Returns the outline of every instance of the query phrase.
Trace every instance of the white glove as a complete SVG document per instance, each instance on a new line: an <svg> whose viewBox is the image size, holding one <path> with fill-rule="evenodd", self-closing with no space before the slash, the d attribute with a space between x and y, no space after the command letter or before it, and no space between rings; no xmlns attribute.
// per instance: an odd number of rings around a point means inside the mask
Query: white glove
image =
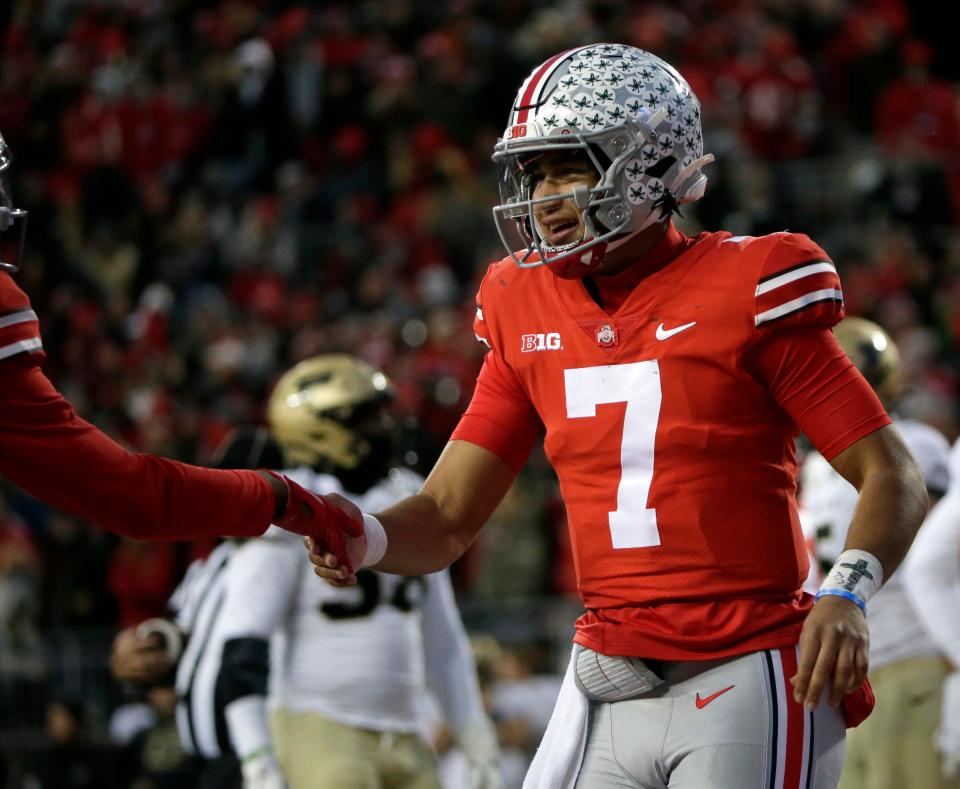
<svg viewBox="0 0 960 789"><path fill-rule="evenodd" d="M942 704L940 723L935 735L935 741L942 758L943 771L946 777L951 778L960 774L960 670L956 670L945 678L943 687Z"/></svg>
<svg viewBox="0 0 960 789"><path fill-rule="evenodd" d="M287 785L280 769L272 753L267 750L247 757L241 761L241 767L243 779L243 789L286 789Z"/></svg>
<svg viewBox="0 0 960 789"><path fill-rule="evenodd" d="M489 720L485 717L467 726L458 734L457 741L469 764L469 789L502 789L502 782L500 768L500 755L495 728Z"/></svg>

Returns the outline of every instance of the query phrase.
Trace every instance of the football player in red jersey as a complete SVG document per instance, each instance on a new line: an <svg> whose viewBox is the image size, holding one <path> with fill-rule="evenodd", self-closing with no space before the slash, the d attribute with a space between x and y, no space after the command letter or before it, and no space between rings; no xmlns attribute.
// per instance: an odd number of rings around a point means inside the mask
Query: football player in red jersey
<svg viewBox="0 0 960 789"><path fill-rule="evenodd" d="M501 203L493 212L509 256L490 267L480 286L475 331L488 350L471 403L420 493L372 517L338 502L364 529L364 537L346 539L347 555L307 541L317 573L338 585L353 582L347 564L406 574L436 571L462 554L503 497L543 431L545 451L558 476L568 515L578 581L586 612L577 622L573 657L555 715L527 778L526 787L826 787L836 785L842 761L845 722L854 726L870 709L864 605L902 559L926 510L925 483L873 391L834 341L830 328L844 316L840 280L827 254L805 235L784 232L752 238L711 231L687 238L670 221L679 206L702 197L706 181L698 101L681 75L659 58L630 46L604 43L561 52L537 67L521 86L493 159L501 166ZM795 438L801 430L861 494L845 549L815 598L801 590L809 566L797 515Z"/></svg>
<svg viewBox="0 0 960 789"><path fill-rule="evenodd" d="M331 519L320 516L330 506L295 483L272 472L216 470L192 466L151 455L128 452L75 413L69 402L58 392L40 369L44 355L37 317L26 295L10 276L18 270L26 226L27 212L14 206L6 175L11 163L10 151L0 134L0 382L0 474L38 498L116 533L147 540L178 540L220 535L258 536L272 523L299 534L319 534ZM329 531L325 538L343 543L338 529Z"/></svg>

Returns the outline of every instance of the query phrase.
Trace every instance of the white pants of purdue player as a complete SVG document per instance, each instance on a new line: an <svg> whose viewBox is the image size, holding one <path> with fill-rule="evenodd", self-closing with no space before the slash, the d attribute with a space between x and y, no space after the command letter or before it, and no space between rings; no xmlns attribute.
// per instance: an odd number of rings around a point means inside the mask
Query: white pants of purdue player
<svg viewBox="0 0 960 789"><path fill-rule="evenodd" d="M586 747L576 787L580 789L824 789L837 787L843 761L845 726L840 712L823 701L812 713L794 701L788 679L796 673L797 653L795 648L764 651L718 661L665 662L661 671L665 683L641 698L611 703L590 702Z"/></svg>

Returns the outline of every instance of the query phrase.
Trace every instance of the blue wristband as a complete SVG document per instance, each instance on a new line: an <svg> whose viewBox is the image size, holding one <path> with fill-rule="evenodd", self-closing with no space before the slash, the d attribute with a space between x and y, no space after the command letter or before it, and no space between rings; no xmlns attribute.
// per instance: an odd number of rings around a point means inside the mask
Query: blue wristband
<svg viewBox="0 0 960 789"><path fill-rule="evenodd" d="M866 614L866 602L858 596L842 588L828 588L819 590L815 596L815 601L826 595L839 596L849 600L854 603Z"/></svg>

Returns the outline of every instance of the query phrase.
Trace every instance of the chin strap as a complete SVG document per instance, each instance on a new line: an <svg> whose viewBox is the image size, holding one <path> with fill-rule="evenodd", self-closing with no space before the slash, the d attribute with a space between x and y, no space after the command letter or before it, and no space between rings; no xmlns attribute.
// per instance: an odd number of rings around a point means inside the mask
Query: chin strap
<svg viewBox="0 0 960 789"><path fill-rule="evenodd" d="M546 258L548 266L555 275L564 279L580 279L596 271L604 262L608 245L602 241L579 255L571 255L567 258L558 262L551 262Z"/></svg>

